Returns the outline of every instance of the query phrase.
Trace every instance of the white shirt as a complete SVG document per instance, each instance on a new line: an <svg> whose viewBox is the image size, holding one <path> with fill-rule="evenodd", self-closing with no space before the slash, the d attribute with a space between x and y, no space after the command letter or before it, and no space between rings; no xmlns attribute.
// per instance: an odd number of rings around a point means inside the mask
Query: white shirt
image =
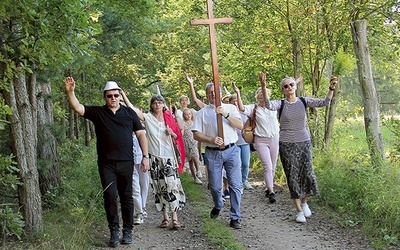
<svg viewBox="0 0 400 250"><path fill-rule="evenodd" d="M166 126L164 121L161 122L157 120L153 114L149 113L144 113L145 120L144 123L146 131L146 135L148 140L148 146L149 154L159 157L164 158L172 158L174 157L173 153L171 137L167 135L166 130Z"/></svg>
<svg viewBox="0 0 400 250"><path fill-rule="evenodd" d="M215 106L211 104L207 105L197 112L193 126L191 131L197 131L207 136L213 137L217 137L218 135L217 118L215 110ZM223 128L224 140L225 145L228 145L232 143L236 143L238 139L237 131L235 127L232 126L228 120L222 117ZM223 103L220 105L224 107L225 112L229 113L229 116L237 118L241 120L241 116L235 105L229 104L225 104ZM216 145L210 143L202 142L202 145L212 147L216 147Z"/></svg>
<svg viewBox="0 0 400 250"><path fill-rule="evenodd" d="M276 111L272 111L266 108L263 108L257 104L256 117L256 125L254 133L257 136L269 138L271 138L279 134L279 125L277 117L277 113ZM242 113L250 117L256 104L251 104L247 105L244 105L245 109Z"/></svg>

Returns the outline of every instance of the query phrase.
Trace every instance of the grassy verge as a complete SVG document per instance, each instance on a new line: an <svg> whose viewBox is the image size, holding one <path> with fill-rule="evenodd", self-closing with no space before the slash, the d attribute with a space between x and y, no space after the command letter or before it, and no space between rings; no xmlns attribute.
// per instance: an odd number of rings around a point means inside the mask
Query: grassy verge
<svg viewBox="0 0 400 250"><path fill-rule="evenodd" d="M220 249L241 250L245 249L245 247L235 239L231 229L224 224L218 220L212 219L209 217L210 209L209 203L206 202L209 198L206 193L208 191L203 187L201 188L196 184L192 181L191 177L187 174L182 174L181 176L182 184L185 190L185 194L190 198L190 201L199 217L203 220L203 229L205 234L207 238L211 243L216 245L216 247Z"/></svg>

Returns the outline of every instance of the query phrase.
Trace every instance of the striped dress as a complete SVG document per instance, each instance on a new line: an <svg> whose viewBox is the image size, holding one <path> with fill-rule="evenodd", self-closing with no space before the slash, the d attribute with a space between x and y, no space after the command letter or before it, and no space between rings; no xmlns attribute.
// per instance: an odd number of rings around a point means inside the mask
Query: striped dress
<svg viewBox="0 0 400 250"><path fill-rule="evenodd" d="M317 182L313 167L312 156L312 146L310 134L307 125L307 116L305 106L298 97L295 102L288 102L285 98L282 112L280 112L282 102L279 100L272 101L268 100L265 101L266 107L271 110L276 110L281 113L280 122L280 128L279 151L280 157L285 173L290 193L292 199L301 199L308 195L318 195L319 191ZM331 99L327 98L323 99L319 98L313 98L305 97L306 105L308 107L322 107L330 104Z"/></svg>

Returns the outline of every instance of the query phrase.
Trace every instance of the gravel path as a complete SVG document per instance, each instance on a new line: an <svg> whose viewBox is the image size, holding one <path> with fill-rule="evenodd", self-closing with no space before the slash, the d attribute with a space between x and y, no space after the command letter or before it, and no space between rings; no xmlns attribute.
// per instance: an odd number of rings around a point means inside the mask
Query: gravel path
<svg viewBox="0 0 400 250"><path fill-rule="evenodd" d="M295 209L286 187L276 187L277 202L271 205L265 197L261 181L251 180L255 190L244 190L241 206L242 217L241 221L243 228L239 230L231 229L239 242L243 244L246 249L270 249L283 250L294 249L299 250L308 249L329 250L359 249L370 250L374 249L370 243L363 236L357 228L344 228L324 217L318 211L318 207L313 206L311 197L310 202L310 207L314 215L303 224L295 223ZM202 231L202 220L196 215L188 196L187 205L179 214L179 219L182 225L180 230L165 229L159 228L163 215L155 210L153 198L149 196L148 205L148 216L143 225L135 226L133 234L133 245L119 245L119 249L136 249L140 250L155 249L179 250L188 249L222 249L209 243ZM229 201L217 219L229 227ZM109 232L104 231L100 237L104 238L105 244L108 240ZM205 183L200 187L209 195ZM109 249L106 247L97 247L94 249ZM210 197L209 209L213 208Z"/></svg>

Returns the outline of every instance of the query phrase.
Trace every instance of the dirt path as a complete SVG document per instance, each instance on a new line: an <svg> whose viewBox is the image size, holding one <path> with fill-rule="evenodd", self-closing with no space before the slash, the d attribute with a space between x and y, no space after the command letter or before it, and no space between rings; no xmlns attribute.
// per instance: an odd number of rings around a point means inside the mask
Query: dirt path
<svg viewBox="0 0 400 250"><path fill-rule="evenodd" d="M303 224L294 222L295 210L286 188L276 188L277 200L276 204L270 204L263 194L262 182L253 181L252 185L256 188L252 190L245 190L242 199L241 207L242 217L241 221L243 228L239 230L232 229L238 241L242 243L246 249L272 249L283 250L294 249L299 250L308 249L329 250L358 249L374 249L360 233L356 228L349 229L343 228L325 218L318 211L318 207L313 206L311 198L310 207L313 211L313 216ZM201 227L202 221L196 215L188 196L188 202L184 210L179 212L180 221L183 227L177 231L169 229L162 229L158 227L161 222L162 214L156 212L153 204L153 198L149 197L148 206L149 214L144 224L133 228L133 245L120 245L119 249L138 249L142 250L153 249L181 250L186 249L221 249L217 246L212 246L203 235ZM229 226L229 201L217 219ZM109 236L109 232L104 232L103 237L106 242ZM205 183L202 187L204 192L208 192ZM96 247L96 249L107 249L107 247ZM210 211L212 207L210 198Z"/></svg>

